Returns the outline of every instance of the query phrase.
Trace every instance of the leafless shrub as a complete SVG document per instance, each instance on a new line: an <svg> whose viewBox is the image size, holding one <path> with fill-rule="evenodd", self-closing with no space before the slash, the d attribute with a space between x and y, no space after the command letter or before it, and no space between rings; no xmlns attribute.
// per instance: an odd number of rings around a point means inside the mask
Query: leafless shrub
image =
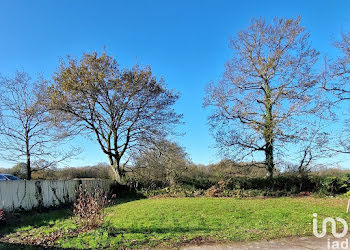
<svg viewBox="0 0 350 250"><path fill-rule="evenodd" d="M97 228L103 224L105 217L104 209L108 202L107 198L102 189L98 187L93 190L93 192L89 192L86 186L83 189L83 185L79 185L78 192L78 197L74 205L75 222L81 229L81 231L85 231Z"/></svg>

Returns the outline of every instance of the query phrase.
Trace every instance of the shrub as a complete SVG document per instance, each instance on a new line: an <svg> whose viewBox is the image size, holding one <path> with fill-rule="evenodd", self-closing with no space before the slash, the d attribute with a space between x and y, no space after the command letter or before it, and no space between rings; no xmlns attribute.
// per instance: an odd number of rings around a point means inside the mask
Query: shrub
<svg viewBox="0 0 350 250"><path fill-rule="evenodd" d="M221 190L220 189L220 188L215 185L214 185L207 190L206 191L206 195L212 197L219 197L221 192L223 191Z"/></svg>
<svg viewBox="0 0 350 250"><path fill-rule="evenodd" d="M345 174L344 176L338 177L333 176L331 177L321 177L320 180L320 186L319 191L326 194L332 194L330 195L341 194L346 193L350 188L350 178L349 174Z"/></svg>
<svg viewBox="0 0 350 250"><path fill-rule="evenodd" d="M86 187L84 188L79 184L78 193L79 191L78 197L74 205L74 210L73 210L75 217L75 223L80 227L81 231L85 231L97 228L103 224L105 216L104 209L107 204L107 198L104 194L103 190L97 187L92 193L88 191Z"/></svg>
<svg viewBox="0 0 350 250"><path fill-rule="evenodd" d="M217 197L224 196L223 194L225 190L226 186L226 183L222 180L220 180L217 185L214 185L211 187L206 191L206 195L212 197Z"/></svg>
<svg viewBox="0 0 350 250"><path fill-rule="evenodd" d="M158 195L175 196L197 196L203 194L202 189L207 196L225 196L246 197L255 196L256 191L250 193L246 190L259 190L259 196L297 196L305 193L332 195L343 194L350 190L350 175L349 171L338 170L334 171L313 172L301 174L293 172L276 172L272 181L265 177L264 170L244 164L235 164L230 161L223 161L219 163L207 166L193 165L188 166L187 170L180 173L178 177L176 187L170 186L166 179L153 170L147 168L142 170L143 175L136 171L133 175L128 175L126 181L128 185L132 186L146 194L146 196ZM221 189L218 183L221 179L225 181L225 187ZM189 192L181 190L189 190Z"/></svg>

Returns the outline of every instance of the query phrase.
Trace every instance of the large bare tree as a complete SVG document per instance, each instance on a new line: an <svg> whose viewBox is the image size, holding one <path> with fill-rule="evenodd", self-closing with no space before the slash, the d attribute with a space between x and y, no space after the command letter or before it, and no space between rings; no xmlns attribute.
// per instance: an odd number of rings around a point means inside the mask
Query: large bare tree
<svg viewBox="0 0 350 250"><path fill-rule="evenodd" d="M232 59L227 62L222 80L217 83L210 83L207 88L207 95L204 101L204 107L212 106L213 113L209 118L217 141L221 148L234 154L238 160L242 160L249 156L254 156L259 152L264 154L266 167L271 178L275 168L276 154L280 158L290 151L304 155L304 161L308 162L310 146L302 150L295 149L295 144L312 137L314 143L321 140L315 140L316 136L309 130L313 128L310 123L317 122L309 117L318 112L319 105L318 90L319 77L314 71L314 66L318 59L318 52L312 48L309 39L309 34L300 24L300 18L294 19L274 18L272 23L268 23L263 19L254 19L246 30L239 32L237 36L231 39L230 46L233 52ZM292 147L287 145L292 142Z"/></svg>
<svg viewBox="0 0 350 250"><path fill-rule="evenodd" d="M40 78L33 82L27 73L17 71L14 77L1 77L0 82L0 109L1 113L0 122L0 145L1 155L5 160L18 163L25 162L26 166L26 179L30 180L32 172L40 170L54 165L75 155L79 151L60 147L69 136L61 128L53 126L48 111L42 104L42 91L47 87L46 81Z"/></svg>
<svg viewBox="0 0 350 250"><path fill-rule="evenodd" d="M56 116L71 121L78 129L85 129L94 135L102 151L108 158L116 180L120 182L125 171L125 167L134 151L142 150L160 138L164 138L171 132L174 125L180 122L181 116L174 111L173 106L179 95L167 89L162 79L157 80L149 67L142 68L138 66L128 69L121 69L113 58L105 53L99 55L96 53L86 54L79 60L68 57L67 62L62 62L57 72L53 77L54 83L49 90L50 94L50 102L48 106L50 110L56 112Z"/></svg>

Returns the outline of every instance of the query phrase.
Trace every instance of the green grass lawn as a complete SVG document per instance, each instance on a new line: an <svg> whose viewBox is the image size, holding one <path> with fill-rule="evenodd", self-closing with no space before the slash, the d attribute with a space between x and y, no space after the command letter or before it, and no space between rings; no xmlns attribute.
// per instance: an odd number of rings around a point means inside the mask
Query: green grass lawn
<svg viewBox="0 0 350 250"><path fill-rule="evenodd" d="M61 238L54 242L56 246L71 248L109 248L163 246L172 247L194 242L221 242L269 239L290 236L299 236L312 235L312 225L313 213L318 213L319 222L325 217L340 217L349 221L350 217L346 212L347 199L334 198L281 198L259 199L211 198L163 198L159 199L145 199L126 202L112 206L106 209L107 217L103 227L93 231L77 235L68 232L74 231L75 227L69 210L61 210L31 215L24 215L17 221L0 230L3 238L15 243L26 243L28 239L39 239L56 231L65 232Z"/></svg>

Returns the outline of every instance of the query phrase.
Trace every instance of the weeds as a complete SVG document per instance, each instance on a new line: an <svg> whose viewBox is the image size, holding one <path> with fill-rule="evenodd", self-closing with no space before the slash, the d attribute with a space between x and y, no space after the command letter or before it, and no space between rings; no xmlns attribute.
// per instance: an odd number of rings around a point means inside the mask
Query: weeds
<svg viewBox="0 0 350 250"><path fill-rule="evenodd" d="M81 231L86 231L100 227L104 223L105 215L104 210L109 201L104 193L102 188L95 188L92 193L88 191L86 185L83 189L82 185L79 185L78 192L78 197L74 205L74 209L73 211L75 216L74 219L75 223L81 228Z"/></svg>

